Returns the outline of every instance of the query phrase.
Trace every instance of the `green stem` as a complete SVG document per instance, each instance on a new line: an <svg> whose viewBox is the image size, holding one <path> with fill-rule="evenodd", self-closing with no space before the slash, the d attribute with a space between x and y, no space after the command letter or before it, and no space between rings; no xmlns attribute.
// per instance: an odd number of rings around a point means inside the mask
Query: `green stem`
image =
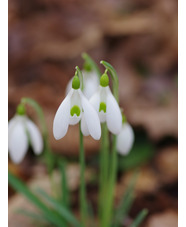
<svg viewBox="0 0 186 227"><path fill-rule="evenodd" d="M84 89L83 76L81 71L78 66L75 67L76 71L76 72L80 80L80 88L83 92Z"/></svg>
<svg viewBox="0 0 186 227"><path fill-rule="evenodd" d="M80 157L79 155L80 163L80 189L79 193L80 207L80 212L82 225L85 227L86 225L86 219L87 209L86 198L86 194L85 177L85 156L84 152L83 137L83 133L82 135L80 124L79 125L80 141Z"/></svg>
<svg viewBox="0 0 186 227"><path fill-rule="evenodd" d="M102 129L101 146L100 153L100 173L99 190L99 215L100 221L102 220L103 210L104 212L105 197L108 184L108 177L109 159L109 144L108 131L106 123L104 123L101 125Z"/></svg>
<svg viewBox="0 0 186 227"><path fill-rule="evenodd" d="M116 143L116 139L117 139L115 135L113 137L112 146L112 150L110 159L111 159L110 173L109 177L109 181L108 185L107 194L106 196L107 200L105 201L104 210L103 222L102 226L104 227L108 227L110 225L112 218L114 197L114 192L116 179L117 171L117 156Z"/></svg>
<svg viewBox="0 0 186 227"><path fill-rule="evenodd" d="M52 153L52 151L50 147L48 135L48 132L46 123L43 111L39 104L34 100L30 98L25 97L21 99L21 103L25 105L26 104L30 105L36 112L39 118L40 123L41 127L42 134L44 142L44 151L45 159L47 167L47 169L49 173L51 181L52 188L54 188L54 184L52 174L54 166L54 157Z"/></svg>
<svg viewBox="0 0 186 227"><path fill-rule="evenodd" d="M117 175L117 162L118 164L117 157L117 152L116 145L117 139L116 135L113 135L112 142L112 146L111 161L110 166L109 183L107 193L107 199L105 202L103 218L103 222L102 227L107 227L110 225L112 217L114 201L114 191ZM119 103L119 84L118 77L116 71L113 67L112 65L105 61L102 61L99 63L103 64L110 74L112 79L113 85L113 94L118 103Z"/></svg>
<svg viewBox="0 0 186 227"><path fill-rule="evenodd" d="M104 61L99 62L105 66L105 67L109 72L111 76L113 83L113 94L119 104L119 82L118 77L116 71L113 67L112 65L105 61Z"/></svg>

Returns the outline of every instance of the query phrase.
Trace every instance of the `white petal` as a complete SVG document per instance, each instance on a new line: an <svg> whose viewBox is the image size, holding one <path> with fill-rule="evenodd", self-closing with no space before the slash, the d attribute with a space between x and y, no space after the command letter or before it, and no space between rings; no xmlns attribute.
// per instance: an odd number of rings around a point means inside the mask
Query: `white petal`
<svg viewBox="0 0 186 227"><path fill-rule="evenodd" d="M70 101L71 105L70 103L70 108L73 108L74 106L78 106L80 110L80 114L78 117L75 113L72 117L70 113L69 123L70 125L74 125L78 123L81 119L82 115L82 108L80 96L78 90L74 90L74 91L71 97Z"/></svg>
<svg viewBox="0 0 186 227"><path fill-rule="evenodd" d="M70 125L74 125L78 123L81 119L81 113L80 116L77 116L75 113L72 117L70 114L69 123Z"/></svg>
<svg viewBox="0 0 186 227"><path fill-rule="evenodd" d="M99 86L99 80L97 74L94 72L90 72L82 71L84 82L84 88L83 93L86 97L88 99L95 93Z"/></svg>
<svg viewBox="0 0 186 227"><path fill-rule="evenodd" d="M23 116L16 116L16 121L11 121L10 123L8 135L8 145L10 157L13 162L17 164L21 162L23 159L27 151L28 147L28 139L26 133L25 124L24 126L25 117ZM12 124L13 123L15 124Z"/></svg>
<svg viewBox="0 0 186 227"><path fill-rule="evenodd" d="M81 130L84 136L86 136L90 135L87 124L85 120L84 114L82 114L81 125Z"/></svg>
<svg viewBox="0 0 186 227"><path fill-rule="evenodd" d="M84 113L85 120L90 134L95 140L99 140L101 136L101 130L100 121L98 115L93 107L85 97L82 93L80 89L79 92L81 98L82 104L82 105Z"/></svg>
<svg viewBox="0 0 186 227"><path fill-rule="evenodd" d="M104 111L100 111L98 114L101 124L102 123L106 121L106 113Z"/></svg>
<svg viewBox="0 0 186 227"><path fill-rule="evenodd" d="M97 113L99 112L100 98L100 90L98 89L94 95L89 99L90 104L93 106Z"/></svg>
<svg viewBox="0 0 186 227"><path fill-rule="evenodd" d="M121 132L117 135L117 147L118 153L122 154L123 155L127 155L131 149L134 142L134 133L132 127L127 123L125 123L122 128Z"/></svg>
<svg viewBox="0 0 186 227"><path fill-rule="evenodd" d="M26 124L29 135L31 145L35 154L40 154L42 152L43 148L43 140L40 132L38 128L32 121L27 118L26 120Z"/></svg>
<svg viewBox="0 0 186 227"><path fill-rule="evenodd" d="M81 89L75 90L73 88L73 92L70 99L71 101L70 100L71 104L71 108L75 105L77 105L80 109L81 110L82 109L81 104L81 99L79 94L79 90Z"/></svg>
<svg viewBox="0 0 186 227"><path fill-rule="evenodd" d="M66 89L66 93L65 91L66 97L72 88L72 83L73 77L68 83Z"/></svg>
<svg viewBox="0 0 186 227"><path fill-rule="evenodd" d="M117 134L121 131L122 125L122 117L120 109L118 104L116 100L109 89L108 91L106 105L106 120L108 128L113 134Z"/></svg>
<svg viewBox="0 0 186 227"><path fill-rule="evenodd" d="M53 124L53 133L56 140L58 140L62 138L66 135L68 128L69 124L70 110L70 100L71 96L73 93L73 89L71 89L71 90L64 100L63 101L59 107L56 113Z"/></svg>
<svg viewBox="0 0 186 227"><path fill-rule="evenodd" d="M13 126L18 122L16 121L20 121L18 120L20 116L19 115L15 115L8 123L8 131L11 132L9 131L13 128L11 127L15 127Z"/></svg>

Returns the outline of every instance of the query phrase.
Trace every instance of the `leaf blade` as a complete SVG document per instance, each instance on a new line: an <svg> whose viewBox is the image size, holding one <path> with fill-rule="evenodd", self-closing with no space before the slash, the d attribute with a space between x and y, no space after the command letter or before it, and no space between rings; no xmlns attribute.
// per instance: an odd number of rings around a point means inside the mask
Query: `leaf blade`
<svg viewBox="0 0 186 227"><path fill-rule="evenodd" d="M20 180L15 176L9 172L8 175L8 181L11 186L17 191L21 193L42 212L47 217L48 221L54 224L59 227L61 227L62 221L59 216L56 215L56 213L52 212L52 210L47 207L47 205L42 202L35 194L31 192L27 186Z"/></svg>

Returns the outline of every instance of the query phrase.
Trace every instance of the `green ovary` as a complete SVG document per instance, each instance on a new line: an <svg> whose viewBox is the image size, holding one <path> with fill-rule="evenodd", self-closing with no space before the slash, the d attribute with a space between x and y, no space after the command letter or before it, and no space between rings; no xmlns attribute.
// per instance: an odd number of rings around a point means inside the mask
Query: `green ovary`
<svg viewBox="0 0 186 227"><path fill-rule="evenodd" d="M81 112L80 108L76 105L74 105L71 109L70 113L72 117L75 113L77 116L80 116L80 112Z"/></svg>
<svg viewBox="0 0 186 227"><path fill-rule="evenodd" d="M99 112L104 111L102 112L106 113L106 104L103 102L100 103Z"/></svg>

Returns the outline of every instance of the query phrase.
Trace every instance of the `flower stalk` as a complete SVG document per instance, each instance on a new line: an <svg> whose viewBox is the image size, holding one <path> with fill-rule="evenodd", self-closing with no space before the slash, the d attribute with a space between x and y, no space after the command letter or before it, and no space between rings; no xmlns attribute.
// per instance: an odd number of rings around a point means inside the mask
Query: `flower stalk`
<svg viewBox="0 0 186 227"><path fill-rule="evenodd" d="M111 222L112 218L113 205L114 201L114 189L116 181L117 173L117 151L116 147L117 143L117 139L116 135L112 135L112 145L111 154L110 161L111 159L110 166L110 170L108 184L107 190L106 199L104 202L104 208L102 220L101 227L108 227ZM118 103L119 103L119 83L117 74L115 69L109 63L105 61L101 61L100 63L103 64L110 74L112 79L113 90L113 94Z"/></svg>
<svg viewBox="0 0 186 227"><path fill-rule="evenodd" d="M86 190L85 173L85 155L84 150L83 135L81 129L81 123L79 123L79 127L80 145L79 155L80 167L80 189L79 194L80 208L81 222L83 227L87 226L86 225L87 211L86 195ZM76 66L76 75L78 75L80 80L80 89L83 91L84 88L83 77L82 73L78 66Z"/></svg>
<svg viewBox="0 0 186 227"><path fill-rule="evenodd" d="M106 199L105 195L106 195L108 177L109 163L109 144L108 131L106 123L102 123L101 127L102 129L101 143L100 156L100 171L99 188L99 217L101 221L104 210L104 202Z"/></svg>
<svg viewBox="0 0 186 227"><path fill-rule="evenodd" d="M52 191L53 191L56 196L57 191L53 176L54 162L55 162L54 157L54 156L52 153L52 151L49 143L48 132L46 123L43 111L39 104L34 100L30 98L25 97L21 99L21 104L25 105L27 104L31 106L36 112L39 118L42 133L44 142L44 153L45 161L50 178Z"/></svg>
<svg viewBox="0 0 186 227"><path fill-rule="evenodd" d="M87 207L86 198L86 193L85 176L85 158L84 149L83 138L83 134L82 134L80 125L79 123L79 127L80 143L79 159L80 163L80 189L79 193L80 209L81 222L84 227L86 226Z"/></svg>

